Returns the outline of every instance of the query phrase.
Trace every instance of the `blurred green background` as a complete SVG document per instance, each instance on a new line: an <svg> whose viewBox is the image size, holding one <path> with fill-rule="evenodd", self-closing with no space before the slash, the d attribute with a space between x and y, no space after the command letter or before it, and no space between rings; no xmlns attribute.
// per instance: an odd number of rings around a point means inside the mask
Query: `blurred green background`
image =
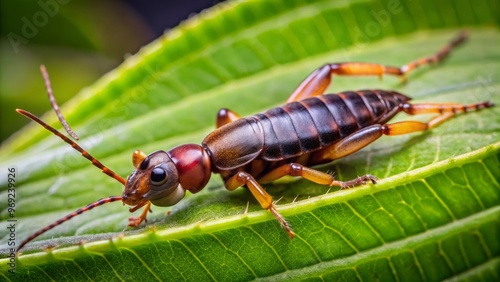
<svg viewBox="0 0 500 282"><path fill-rule="evenodd" d="M40 64L45 64L49 72L56 99L60 105L72 97L80 90L120 64L127 55L136 53L141 47L162 34L164 30L175 26L192 13L196 13L215 4L220 1L208 0L184 1L163 1L159 0L149 1L132 0L124 1L42 0L36 1L28 0L16 1L0 0L1 37L0 42L0 143L30 121L14 112L18 107L39 115L51 109L39 69Z"/></svg>

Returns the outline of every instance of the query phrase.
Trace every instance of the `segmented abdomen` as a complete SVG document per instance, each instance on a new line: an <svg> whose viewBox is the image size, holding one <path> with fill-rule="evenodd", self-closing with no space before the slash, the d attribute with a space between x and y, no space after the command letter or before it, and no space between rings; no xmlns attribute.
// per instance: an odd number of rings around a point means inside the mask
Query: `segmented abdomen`
<svg viewBox="0 0 500 282"><path fill-rule="evenodd" d="M264 148L259 157L269 161L282 160L317 150L332 144L363 127L373 124L384 123L395 115L399 110L399 105L411 99L402 94L393 91L373 90L362 90L357 92L350 91L324 95L290 103L253 116L261 122L265 137Z"/></svg>

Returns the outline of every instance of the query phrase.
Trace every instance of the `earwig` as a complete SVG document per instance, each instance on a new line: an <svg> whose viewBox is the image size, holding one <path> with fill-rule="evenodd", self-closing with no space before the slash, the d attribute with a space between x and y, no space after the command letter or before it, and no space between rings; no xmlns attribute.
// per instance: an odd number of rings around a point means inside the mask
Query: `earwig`
<svg viewBox="0 0 500 282"><path fill-rule="evenodd" d="M373 63L351 62L327 64L317 69L306 78L291 95L285 105L276 107L261 113L242 118L238 114L227 109L222 109L218 112L215 130L207 135L200 145L194 144L181 145L166 151L157 151L147 155L137 150L132 154L133 171L125 180L105 166L74 142L30 113L22 110L16 111L37 122L77 150L95 166L125 186L122 195L105 198L79 209L36 232L23 241L17 251L43 233L82 213L101 205L121 200L125 204L132 206L128 211L133 212L144 206L141 216L129 219L129 226L137 226L145 220L151 204L158 206L172 206L179 202L187 192L196 193L203 189L213 173L220 174L227 189L232 191L241 186L246 186L264 209L269 210L292 239L295 235L290 226L277 210L272 198L260 184L269 183L288 175L301 177L318 184L347 188L370 183L376 184L377 178L369 174L346 181L337 180L330 174L309 167L327 163L354 153L384 135L390 136L430 130L459 113L465 113L494 106L489 101L466 105L458 103L432 103L412 104L409 97L395 91L379 90L346 91L335 94L324 94L330 83L333 75L369 75L380 76L387 74L406 78L407 74L418 67L443 61L455 47L464 42L468 35L461 33L433 55L416 60L400 67L387 66ZM400 111L411 115L426 114L437 114L427 122L409 121L387 123Z"/></svg>

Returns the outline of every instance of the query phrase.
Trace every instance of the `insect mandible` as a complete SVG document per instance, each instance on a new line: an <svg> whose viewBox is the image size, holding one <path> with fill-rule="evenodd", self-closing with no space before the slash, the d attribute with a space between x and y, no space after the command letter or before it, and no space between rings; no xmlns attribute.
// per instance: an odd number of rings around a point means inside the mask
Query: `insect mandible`
<svg viewBox="0 0 500 282"><path fill-rule="evenodd" d="M196 193L204 188L213 173L220 174L227 189L231 191L245 185L262 207L273 214L291 238L295 233L277 210L272 198L261 185L289 175L298 176L319 184L344 188L362 185L368 182L376 183L376 177L367 174L348 181L337 180L331 175L309 167L327 163L354 153L384 135L391 136L428 130L442 123L455 115L494 106L489 101L468 105L457 103L430 103L412 104L409 97L395 91L379 90L346 91L335 94L324 94L333 75L393 75L403 77L416 68L427 64L440 62L447 57L452 49L466 40L467 36L464 31L433 55L416 60L400 67L387 66L373 63L351 62L326 64L313 72L303 81L287 100L285 105L276 107L264 112L243 118L229 109L221 109L217 114L215 130L207 135L201 144L185 144L166 151L157 151L147 155L140 151L135 151L132 156L133 170L126 180L105 166L74 142L30 113L20 109L16 111L40 124L77 150L95 166L125 186L123 194L102 199L83 207L36 232L22 242L18 251L36 237L82 213L104 204L119 201L130 206L129 211L133 212L144 207L140 216L129 218L129 226L137 226L145 220L151 205L162 206L172 206L179 202L187 192ZM400 111L411 115L424 114L438 114L427 122L409 121L386 123Z"/></svg>

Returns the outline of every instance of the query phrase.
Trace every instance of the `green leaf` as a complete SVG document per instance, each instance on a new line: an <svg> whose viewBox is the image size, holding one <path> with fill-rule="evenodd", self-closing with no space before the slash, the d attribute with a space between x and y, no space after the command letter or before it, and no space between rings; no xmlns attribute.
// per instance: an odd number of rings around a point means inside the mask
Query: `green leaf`
<svg viewBox="0 0 500 282"><path fill-rule="evenodd" d="M2 278L9 280L104 280L180 280L248 280L258 278L273 280L441 280L449 278L463 280L498 280L500 245L500 107L495 107L453 118L429 132L382 138L362 151L321 168L347 180L369 172L381 178L380 183L336 192L307 181L281 181L265 187L279 202L279 210L291 224L298 237L291 241L269 212L262 210L246 189L227 192L216 174L204 190L183 200L166 217L164 208L155 208L146 227L122 231L127 224L128 209L119 204L109 204L82 215L37 238L16 261L16 275L9 274L9 258L0 259ZM282 103L307 74L326 62L367 61L399 66L436 51L466 25L471 39L455 51L444 63L412 72L406 85L391 77L334 78L330 92L369 88L393 89L413 97L415 101L472 103L488 100L500 105L499 90L499 5L494 1L389 1L253 1L224 3L186 22L149 45L81 93L62 108L74 130L82 137L81 145L108 166L124 176L131 172L130 155L136 148L148 152L186 143L198 143L212 130L217 110L226 106L243 115L253 114ZM5 176L9 167L16 168L16 221L15 239L19 242L35 231L79 207L103 197L122 194L120 185L99 172L68 146L33 123L2 147L0 168ZM2 255L8 257L9 230L1 228ZM0 201L2 226L8 226L7 200ZM1 177L1 199L8 199L7 178ZM43 119L60 128L53 113ZM54 244L59 247L51 251L39 251ZM394 120L408 120L408 116L401 114Z"/></svg>

